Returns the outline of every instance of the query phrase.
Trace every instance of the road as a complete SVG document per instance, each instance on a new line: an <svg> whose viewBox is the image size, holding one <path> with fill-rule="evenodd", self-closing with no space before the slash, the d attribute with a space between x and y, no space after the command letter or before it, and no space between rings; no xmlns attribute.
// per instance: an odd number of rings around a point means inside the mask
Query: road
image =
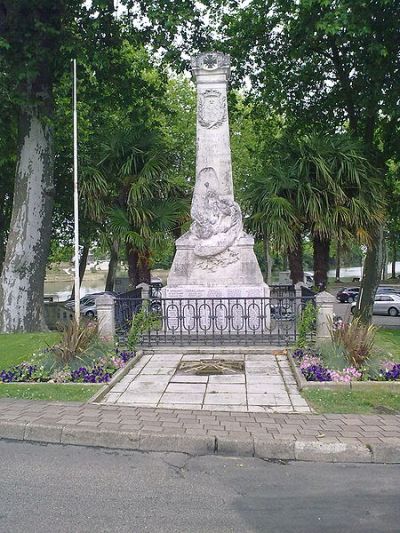
<svg viewBox="0 0 400 533"><path fill-rule="evenodd" d="M380 326L384 328L389 328L400 329L400 316L396 317L385 316L377 315L373 315L373 324ZM338 316L342 317L344 321L349 321L351 314L351 304L341 303L334 303L334 313Z"/></svg>
<svg viewBox="0 0 400 533"><path fill-rule="evenodd" d="M22 442L0 441L0 531L9 533L30 532L53 533L118 532L205 532L338 533L382 533L399 531L398 508L400 493L400 465L349 465L293 462L285 464L267 462L254 458L192 457L175 453L145 453L85 448L81 447L31 444Z"/></svg>

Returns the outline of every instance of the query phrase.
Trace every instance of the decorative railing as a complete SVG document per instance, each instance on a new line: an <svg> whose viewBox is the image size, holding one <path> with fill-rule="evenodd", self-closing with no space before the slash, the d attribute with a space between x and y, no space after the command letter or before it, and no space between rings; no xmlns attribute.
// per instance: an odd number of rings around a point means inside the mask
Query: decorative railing
<svg viewBox="0 0 400 533"><path fill-rule="evenodd" d="M121 340L126 337L135 315L142 309L152 314L152 329L142 333L141 343L150 345L167 344L189 345L202 343L211 345L230 344L268 344L285 345L295 342L297 334L298 319L308 301L316 302L312 296L300 297L293 292L283 296L274 296L267 298L208 298L172 299L152 298L148 301L136 298L116 298L115 303L115 319L117 332Z"/></svg>

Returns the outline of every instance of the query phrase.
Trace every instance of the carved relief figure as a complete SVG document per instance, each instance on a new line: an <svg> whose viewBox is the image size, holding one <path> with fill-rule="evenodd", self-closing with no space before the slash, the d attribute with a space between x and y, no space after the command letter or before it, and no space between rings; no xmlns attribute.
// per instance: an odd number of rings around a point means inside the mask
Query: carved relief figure
<svg viewBox="0 0 400 533"><path fill-rule="evenodd" d="M240 208L232 198L218 194L218 179L215 170L210 167L201 170L199 174L196 184L191 213L193 221L190 232L197 240L195 245L194 252L197 256L204 257L214 256L223 252L231 246L242 233L242 220Z"/></svg>

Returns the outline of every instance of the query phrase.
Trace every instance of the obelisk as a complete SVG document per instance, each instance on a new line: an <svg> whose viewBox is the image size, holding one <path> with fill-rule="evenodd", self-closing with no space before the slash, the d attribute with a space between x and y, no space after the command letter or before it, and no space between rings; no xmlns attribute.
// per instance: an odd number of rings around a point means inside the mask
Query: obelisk
<svg viewBox="0 0 400 533"><path fill-rule="evenodd" d="M254 239L243 231L242 216L239 205L235 202L233 188L227 100L227 86L230 74L230 56L218 52L199 54L192 59L192 70L197 89L197 131L196 154L196 177L191 210L192 223L189 231L176 241L176 252L167 283L167 287L163 289L163 298L215 298L262 297L269 296L269 289L264 281L253 250Z"/></svg>

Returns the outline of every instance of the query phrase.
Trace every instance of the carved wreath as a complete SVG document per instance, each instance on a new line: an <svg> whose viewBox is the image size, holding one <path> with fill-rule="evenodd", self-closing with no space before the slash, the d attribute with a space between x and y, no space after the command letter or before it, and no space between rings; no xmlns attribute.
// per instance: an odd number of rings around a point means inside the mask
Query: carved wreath
<svg viewBox="0 0 400 533"><path fill-rule="evenodd" d="M210 129L219 127L226 120L227 110L226 100L222 96L221 92L213 89L208 89L203 92L200 96L198 110L198 115L199 123L204 127ZM207 107L207 100L212 99L217 99L216 114L213 118L208 117L208 113L211 111Z"/></svg>

